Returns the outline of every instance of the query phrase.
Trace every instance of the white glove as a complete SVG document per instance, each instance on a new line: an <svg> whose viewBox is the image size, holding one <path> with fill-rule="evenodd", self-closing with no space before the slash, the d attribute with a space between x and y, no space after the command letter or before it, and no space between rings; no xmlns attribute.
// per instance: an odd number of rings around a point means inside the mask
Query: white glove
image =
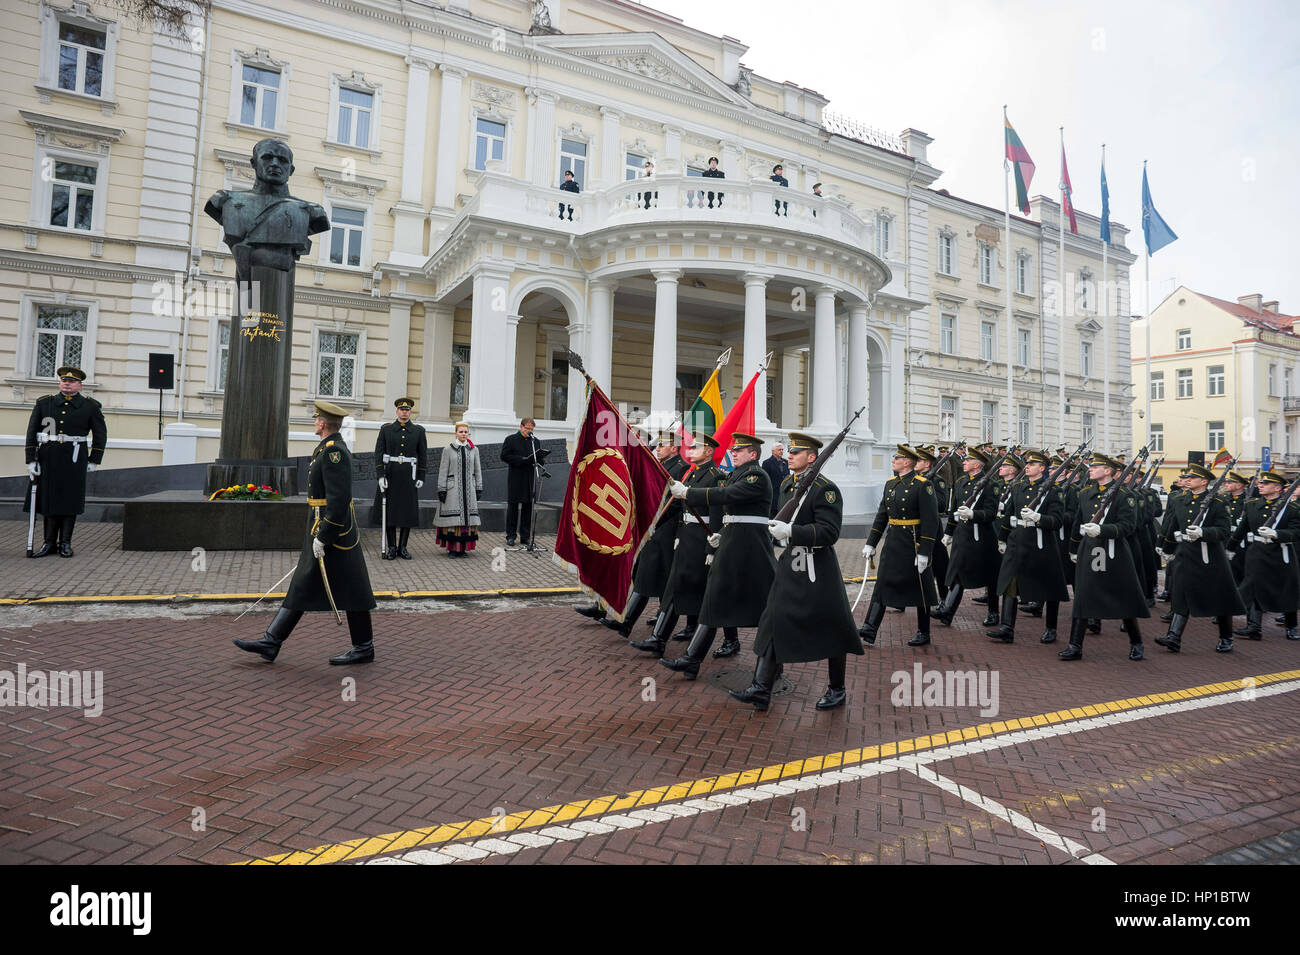
<svg viewBox="0 0 1300 955"><path fill-rule="evenodd" d="M1190 525L1182 531L1186 540L1193 541L1198 541L1202 539L1203 535L1203 529L1198 525Z"/></svg>
<svg viewBox="0 0 1300 955"><path fill-rule="evenodd" d="M419 489L423 487L424 481L422 480L416 480L415 485L416 488Z"/></svg>
<svg viewBox="0 0 1300 955"><path fill-rule="evenodd" d="M721 533L712 533L707 537L707 542L710 547L716 548L721 544Z"/></svg>
<svg viewBox="0 0 1300 955"><path fill-rule="evenodd" d="M1075 552L1071 552L1069 556L1072 562L1077 564L1078 558L1078 554Z"/></svg>
<svg viewBox="0 0 1300 955"><path fill-rule="evenodd" d="M953 543L953 539L952 535L944 535L942 539L943 546L950 548Z"/></svg>
<svg viewBox="0 0 1300 955"><path fill-rule="evenodd" d="M39 475L41 470L38 462L32 462L27 465L27 471L30 478L34 480Z"/></svg>
<svg viewBox="0 0 1300 955"><path fill-rule="evenodd" d="M312 545L313 556L318 559L324 556L326 549L324 544L319 539L314 537Z"/></svg>
<svg viewBox="0 0 1300 955"><path fill-rule="evenodd" d="M1037 526L1041 520L1041 516L1040 512L1032 510L1026 507L1021 509L1019 516L1022 523L1033 526Z"/></svg>
<svg viewBox="0 0 1300 955"><path fill-rule="evenodd" d="M387 478L381 476L378 480L378 486L381 492L386 492L388 486L388 482Z"/></svg>
<svg viewBox="0 0 1300 955"><path fill-rule="evenodd" d="M687 495L688 487L679 481L673 481L669 487L670 494L673 498L680 499L684 499Z"/></svg>
<svg viewBox="0 0 1300 955"><path fill-rule="evenodd" d="M1007 547L1006 542L1002 541L998 541L997 547L999 554L1005 554Z"/></svg>
<svg viewBox="0 0 1300 955"><path fill-rule="evenodd" d="M97 464L93 463L89 463L87 466L87 472L94 472L97 468Z"/></svg>
<svg viewBox="0 0 1300 955"><path fill-rule="evenodd" d="M1096 538L1100 536L1101 530L1101 525L1092 522L1081 525L1081 532L1086 536L1092 538Z"/></svg>
<svg viewBox="0 0 1300 955"><path fill-rule="evenodd" d="M918 573L924 573L930 564L930 558L918 554L915 560L915 562Z"/></svg>
<svg viewBox="0 0 1300 955"><path fill-rule="evenodd" d="M955 514L957 520L964 522L968 522L973 519L973 509L967 506L963 505L956 509Z"/></svg>
<svg viewBox="0 0 1300 955"><path fill-rule="evenodd" d="M1255 531L1255 536L1263 540L1271 542L1276 540L1278 536L1277 530L1269 526L1263 526Z"/></svg>
<svg viewBox="0 0 1300 955"><path fill-rule="evenodd" d="M788 540L792 535L792 523L770 520L768 524L770 534L776 540L780 542Z"/></svg>
<svg viewBox="0 0 1300 955"><path fill-rule="evenodd" d="M867 544L863 546L862 553L863 555L869 562L876 548L873 545Z"/></svg>

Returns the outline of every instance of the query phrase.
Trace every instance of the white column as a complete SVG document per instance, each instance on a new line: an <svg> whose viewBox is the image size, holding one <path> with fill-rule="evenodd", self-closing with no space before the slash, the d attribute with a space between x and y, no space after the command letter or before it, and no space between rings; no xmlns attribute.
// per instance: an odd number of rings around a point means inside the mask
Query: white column
<svg viewBox="0 0 1300 955"><path fill-rule="evenodd" d="M869 400L869 369L866 331L868 308L867 303L856 303L850 306L848 328L848 411L850 415L867 405ZM856 435L866 435L870 434L868 410L864 410L853 426L852 433Z"/></svg>
<svg viewBox="0 0 1300 955"><path fill-rule="evenodd" d="M680 270L653 270L656 284L655 317L653 344L651 395L651 413L662 420L658 423L665 426L674 414L675 406L677 356L677 283L682 274Z"/></svg>
<svg viewBox="0 0 1300 955"><path fill-rule="evenodd" d="M504 368L505 373L506 392L501 402L502 406L511 412L512 418L516 416L515 399L518 376L518 331L521 318L518 314L506 315L506 343Z"/></svg>
<svg viewBox="0 0 1300 955"><path fill-rule="evenodd" d="M727 179L743 179L747 178L741 166L742 152L738 146L731 144L724 144L721 150L720 165Z"/></svg>
<svg viewBox="0 0 1300 955"><path fill-rule="evenodd" d="M781 353L781 369L779 378L780 396L780 427L784 430L797 430L801 424L799 410L799 383L802 347L784 349Z"/></svg>
<svg viewBox="0 0 1300 955"><path fill-rule="evenodd" d="M450 421L450 402L451 356L453 341L454 308L444 305L426 304L421 392L416 410L425 422L435 422Z"/></svg>
<svg viewBox="0 0 1300 955"><path fill-rule="evenodd" d="M685 169L681 161L681 143L682 129L667 124L663 127L664 137L664 151L661 160L669 160L669 170L677 174L685 175Z"/></svg>
<svg viewBox="0 0 1300 955"><path fill-rule="evenodd" d="M472 424L509 427L516 424L510 397L513 387L513 355L510 346L506 307L509 273L507 269L484 268L474 276L473 286L469 389L465 419Z"/></svg>
<svg viewBox="0 0 1300 955"><path fill-rule="evenodd" d="M568 408L567 421L576 427L580 422L585 410L585 379L576 369L571 369L569 375ZM575 351L580 355L584 355L584 366L587 347L587 335L588 325L577 316L573 316L567 328L569 349Z"/></svg>
<svg viewBox="0 0 1300 955"><path fill-rule="evenodd" d="M462 125L461 94L463 79L467 75L465 70L443 64L439 68L441 75L441 85L434 207L448 211L453 210L457 177L457 157L460 153L460 144Z"/></svg>
<svg viewBox="0 0 1300 955"><path fill-rule="evenodd" d="M529 87L527 91L529 103L526 138L525 179L536 185L558 187L559 183L552 170L556 94Z"/></svg>
<svg viewBox="0 0 1300 955"><path fill-rule="evenodd" d="M812 400L809 429L814 432L831 433L839 431L835 412L836 382L835 289L823 286L815 290L814 336L812 358L810 369L811 376L810 389Z"/></svg>
<svg viewBox="0 0 1300 955"><path fill-rule="evenodd" d="M902 371L906 355L906 342L903 333L895 328L890 337L890 360L891 370L889 376L889 405L890 413L887 425L892 435L891 440L902 441L907 439L904 426L903 377Z"/></svg>
<svg viewBox="0 0 1300 955"><path fill-rule="evenodd" d="M588 321L590 333L590 354L584 357L588 374L613 399L612 369L613 305L616 282L593 280L590 284L590 301L588 307Z"/></svg>
<svg viewBox="0 0 1300 955"><path fill-rule="evenodd" d="M760 273L744 273L745 299L743 345L743 365L742 388L758 369L767 352L766 289L770 276ZM760 429L773 427L766 414L766 372L759 377L755 385L755 426Z"/></svg>
<svg viewBox="0 0 1300 955"><path fill-rule="evenodd" d="M523 322L520 316L510 316L509 321L516 326L514 379L515 383L513 408L517 419L533 415L535 396L536 349L538 325L535 321ZM538 415L545 415L544 405ZM549 362L545 369L549 371Z"/></svg>
<svg viewBox="0 0 1300 955"><path fill-rule="evenodd" d="M622 180L623 176L622 170L623 162L620 119L622 114L607 107L601 107L601 161L599 185L604 186L612 185ZM585 184L582 188L589 188Z"/></svg>
<svg viewBox="0 0 1300 955"><path fill-rule="evenodd" d="M390 304L384 408L386 413L396 399L406 395L408 390L407 378L409 359L411 312L411 301L393 300Z"/></svg>
<svg viewBox="0 0 1300 955"><path fill-rule="evenodd" d="M408 73L402 164L401 195L394 207L394 252L418 257L423 251L423 228L426 211L423 202L422 187L426 161L426 144L429 109L430 66L426 61L407 57Z"/></svg>

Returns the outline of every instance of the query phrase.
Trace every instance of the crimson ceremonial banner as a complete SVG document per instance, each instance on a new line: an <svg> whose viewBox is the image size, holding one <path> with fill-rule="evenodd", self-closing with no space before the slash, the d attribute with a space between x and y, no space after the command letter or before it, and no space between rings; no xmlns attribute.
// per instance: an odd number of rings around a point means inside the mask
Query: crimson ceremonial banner
<svg viewBox="0 0 1300 955"><path fill-rule="evenodd" d="M593 383L579 435L556 537L555 557L575 572L581 582L608 603L611 614L620 619L630 591L634 559L665 502L664 495L670 477L647 446L638 439L598 385Z"/></svg>

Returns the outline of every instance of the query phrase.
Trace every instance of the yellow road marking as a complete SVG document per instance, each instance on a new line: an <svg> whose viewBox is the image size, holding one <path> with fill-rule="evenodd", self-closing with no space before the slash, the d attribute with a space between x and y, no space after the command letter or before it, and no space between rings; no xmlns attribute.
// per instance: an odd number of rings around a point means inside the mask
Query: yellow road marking
<svg viewBox="0 0 1300 955"><path fill-rule="evenodd" d="M1018 729L1076 720L1067 710L1013 720L985 723L963 729L813 757L621 794L613 794L533 811L524 810L507 817L491 816L423 829L396 832L243 861L235 865L258 864L295 865L358 859L409 848L417 832L422 835L415 844L426 846L494 833L500 833L583 817L715 793L820 770L836 765L847 766L875 761L903 753L935 748L969 738L991 736ZM1298 669L1096 704L1074 709L1117 712L1186 699L1189 694L1196 696L1239 690L1300 678ZM546 818L534 820L540 814Z"/></svg>

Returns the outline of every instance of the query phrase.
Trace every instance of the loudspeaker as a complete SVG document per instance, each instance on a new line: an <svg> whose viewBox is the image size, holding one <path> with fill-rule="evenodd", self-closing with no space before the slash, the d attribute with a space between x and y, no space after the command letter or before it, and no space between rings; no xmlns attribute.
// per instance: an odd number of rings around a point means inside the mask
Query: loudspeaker
<svg viewBox="0 0 1300 955"><path fill-rule="evenodd" d="M169 390L174 388L174 356L169 353L149 353L149 371L148 388L153 389Z"/></svg>
<svg viewBox="0 0 1300 955"><path fill-rule="evenodd" d="M1205 456L1206 452L1202 451L1188 451L1188 456L1187 463L1190 464L1205 465Z"/></svg>

